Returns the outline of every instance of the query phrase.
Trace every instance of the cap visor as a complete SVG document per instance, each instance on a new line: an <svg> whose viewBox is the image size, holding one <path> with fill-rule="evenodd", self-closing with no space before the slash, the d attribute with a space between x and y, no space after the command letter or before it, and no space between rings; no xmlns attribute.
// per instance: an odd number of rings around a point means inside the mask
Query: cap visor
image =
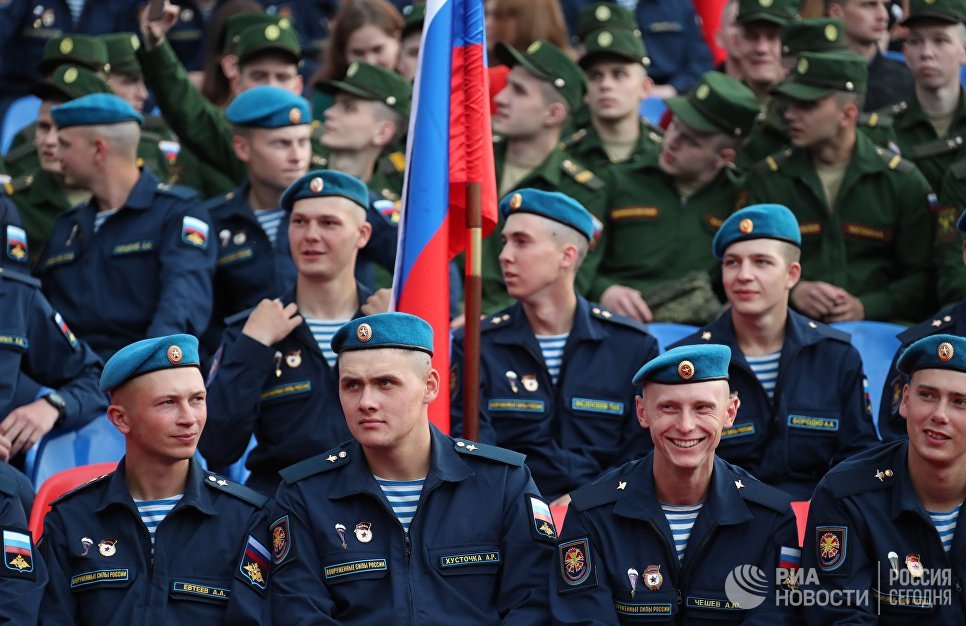
<svg viewBox="0 0 966 626"><path fill-rule="evenodd" d="M752 14L741 18L737 18L736 21L738 24L745 25L757 22L763 22L783 26L789 22L789 20L769 13L760 13L758 14Z"/></svg>
<svg viewBox="0 0 966 626"><path fill-rule="evenodd" d="M339 92L344 92L368 100L380 100L375 95L356 85L342 81L336 80L329 80L316 83L316 88L326 93L333 94Z"/></svg>
<svg viewBox="0 0 966 626"><path fill-rule="evenodd" d="M524 54L500 41L497 45L495 50L497 58L504 64L511 68L517 65L521 65L528 71L542 80L551 80L552 78L530 61Z"/></svg>
<svg viewBox="0 0 966 626"><path fill-rule="evenodd" d="M578 63L585 71L587 67L599 59L607 59L616 60L622 62L628 62L637 63L643 65L641 58L630 52L626 52L615 49L595 49L587 51L579 60Z"/></svg>
<svg viewBox="0 0 966 626"><path fill-rule="evenodd" d="M820 87L808 85L791 81L787 81L778 85L771 90L771 94L775 94L796 100L805 101L815 101L835 92L834 89Z"/></svg>
<svg viewBox="0 0 966 626"><path fill-rule="evenodd" d="M947 13L943 13L926 11L917 13L916 15L910 16L900 22L899 25L906 27L920 21L937 21L949 24L956 24L961 22L961 20L955 18Z"/></svg>
<svg viewBox="0 0 966 626"><path fill-rule="evenodd" d="M665 100L668 109L687 126L701 133L712 133L723 132L720 128L709 121L689 102L687 96L677 96Z"/></svg>

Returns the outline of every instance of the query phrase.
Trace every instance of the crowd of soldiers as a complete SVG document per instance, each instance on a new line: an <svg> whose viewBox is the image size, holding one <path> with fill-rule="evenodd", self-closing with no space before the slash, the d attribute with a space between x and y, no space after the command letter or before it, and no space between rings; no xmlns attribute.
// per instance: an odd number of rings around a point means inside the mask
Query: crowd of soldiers
<svg viewBox="0 0 966 626"><path fill-rule="evenodd" d="M590 3L573 16L576 53L542 38L521 48L494 42L492 112L499 224L483 242L478 437L464 440L464 338L458 298L460 258L450 267L453 323L449 390L432 367L433 329L419 317L388 312L416 64L387 67L376 48L306 87L302 62L308 37L282 15L247 9L226 17L219 45L229 95L219 103L196 86L179 40L185 10L166 3L158 15L140 14L138 32L50 37L30 91L41 101L37 119L17 135L0 164L1 321L0 506L4 567L0 567L0 622L55 624L347 624L884 623L966 624L966 529L957 523L966 490L966 158L961 154L966 116L960 73L966 62L966 0L911 0L903 20L905 66L881 53L885 0L828 0L825 18L799 19L795 0L731 0L723 13L730 57L717 71L656 75L638 16L622 4ZM38 440L99 420L108 419L127 441L119 469L56 500L37 538L26 527L34 490L19 469ZM862 320L906 323L883 390L869 387L860 353L833 323ZM688 323L698 329L661 353L648 322ZM400 20L399 41L417 46L426 8L417 5ZM428 406L447 391L451 402L451 434L429 424ZM660 126L640 117L641 105L659 94L668 109ZM812 500L802 546L791 502ZM243 486L222 475L243 457L250 474ZM551 512L566 508L566 522L558 529Z"/></svg>

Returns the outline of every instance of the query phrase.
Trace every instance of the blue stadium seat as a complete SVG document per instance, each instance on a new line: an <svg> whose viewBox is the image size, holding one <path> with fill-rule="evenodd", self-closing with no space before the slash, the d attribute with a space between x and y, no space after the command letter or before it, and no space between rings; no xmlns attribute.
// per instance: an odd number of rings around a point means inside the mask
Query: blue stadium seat
<svg viewBox="0 0 966 626"><path fill-rule="evenodd" d="M36 444L27 456L25 467L26 473L36 487L58 472L82 465L119 461L124 454L125 446L124 438L105 415L101 415L80 429L58 433L54 436L45 436Z"/></svg>
<svg viewBox="0 0 966 626"><path fill-rule="evenodd" d="M867 392L872 408L872 415L878 432L877 422L881 393L895 352L901 344L896 335L906 329L902 326L888 323L870 321L832 323L833 327L851 334L853 344L861 355L869 386Z"/></svg>
<svg viewBox="0 0 966 626"><path fill-rule="evenodd" d="M902 52L894 50L887 50L883 52L886 57L904 64L905 62L905 58Z"/></svg>
<svg viewBox="0 0 966 626"><path fill-rule="evenodd" d="M41 103L40 99L32 95L28 95L15 100L8 108L0 125L0 154L7 154L16 133L36 120Z"/></svg>
<svg viewBox="0 0 966 626"><path fill-rule="evenodd" d="M253 434L246 449L241 458L230 466L227 473L228 478L239 483L244 483L250 475L250 471L245 466L248 456L257 443L256 439Z"/></svg>
<svg viewBox="0 0 966 626"><path fill-rule="evenodd" d="M668 346L697 331L699 327L690 325L673 323L652 323L647 326L648 332L656 338L661 352L665 351Z"/></svg>
<svg viewBox="0 0 966 626"><path fill-rule="evenodd" d="M639 111L641 116L646 119L654 125L658 126L667 107L663 99L657 98L647 98L641 102Z"/></svg>

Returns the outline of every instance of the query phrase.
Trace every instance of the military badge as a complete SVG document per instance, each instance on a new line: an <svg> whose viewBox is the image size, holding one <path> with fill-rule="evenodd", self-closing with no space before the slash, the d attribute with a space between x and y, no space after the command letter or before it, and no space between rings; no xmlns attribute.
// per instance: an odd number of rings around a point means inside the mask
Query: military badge
<svg viewBox="0 0 966 626"><path fill-rule="evenodd" d="M509 370L504 374L510 386L511 390L514 394L518 393L519 389L517 385L518 375L513 370Z"/></svg>
<svg viewBox="0 0 966 626"><path fill-rule="evenodd" d="M88 537L83 537L81 540L81 551L79 556L87 556L90 550L93 545L93 540Z"/></svg>
<svg viewBox="0 0 966 626"><path fill-rule="evenodd" d="M551 511L547 503L537 496L529 495L527 497L528 506L531 514L532 529L535 538L540 539L554 543L557 538L557 533Z"/></svg>
<svg viewBox="0 0 966 626"><path fill-rule="evenodd" d="M829 572L837 570L844 564L847 551L847 526L816 526L816 554L819 567L823 572Z"/></svg>
<svg viewBox="0 0 966 626"><path fill-rule="evenodd" d="M28 574L33 572L33 565L32 542L29 531L4 528L2 532L4 565L7 569L20 574Z"/></svg>
<svg viewBox="0 0 966 626"><path fill-rule="evenodd" d="M190 216L184 216L182 224L182 241L188 244L202 249L206 249L208 244L209 226L203 220Z"/></svg>
<svg viewBox="0 0 966 626"><path fill-rule="evenodd" d="M226 229L222 229L219 233L219 239L222 247L226 247L231 239L231 234L230 230Z"/></svg>
<svg viewBox="0 0 966 626"><path fill-rule="evenodd" d="M79 348L78 340L59 313L55 313L53 319L58 328L62 333L72 348L76 350Z"/></svg>
<svg viewBox="0 0 966 626"><path fill-rule="evenodd" d="M679 363L678 370L678 374L682 380L690 380L694 375L694 366L690 361L684 360Z"/></svg>
<svg viewBox="0 0 966 626"><path fill-rule="evenodd" d="M6 252L8 257L17 261L24 261L28 254L27 238L25 230L18 226L8 225L6 229Z"/></svg>
<svg viewBox="0 0 966 626"><path fill-rule="evenodd" d="M233 234L232 241L234 244L239 246L244 244L247 240L247 236L245 231L239 231Z"/></svg>
<svg viewBox="0 0 966 626"><path fill-rule="evenodd" d="M276 520L270 527L270 534L272 541L272 558L275 565L280 564L289 554L291 547L291 538L288 515L284 515Z"/></svg>
<svg viewBox="0 0 966 626"><path fill-rule="evenodd" d="M630 584L630 594L632 599L634 598L636 593L637 583L639 579L639 572L634 568L629 568L627 571L628 580Z"/></svg>
<svg viewBox="0 0 966 626"><path fill-rule="evenodd" d="M660 571L660 565L649 565L645 568L644 575L644 583L647 588L652 591L659 590L663 584L664 581L663 576Z"/></svg>
<svg viewBox="0 0 966 626"><path fill-rule="evenodd" d="M367 323L363 323L358 326L356 333L357 339L363 343L367 343L372 337L372 329Z"/></svg>
<svg viewBox="0 0 966 626"><path fill-rule="evenodd" d="M309 187L312 192L317 193L321 192L324 187L324 180L320 177L313 177L310 182Z"/></svg>
<svg viewBox="0 0 966 626"><path fill-rule="evenodd" d="M536 392L539 388L539 384L534 374L530 373L522 375L521 382L524 388L529 392Z"/></svg>
<svg viewBox="0 0 966 626"><path fill-rule="evenodd" d="M591 579L592 565L588 540L585 538L564 542L558 546L558 555L560 571L564 583L570 587L576 587L584 585ZM591 586L597 585L595 579Z"/></svg>
<svg viewBox="0 0 966 626"><path fill-rule="evenodd" d="M906 567L912 576L916 578L922 577L924 573L924 568L920 560L919 555L909 554L905 558Z"/></svg>
<svg viewBox="0 0 966 626"><path fill-rule="evenodd" d="M105 557L115 556L117 548L116 549L117 539L102 539L98 544L98 549L100 554Z"/></svg>
<svg viewBox="0 0 966 626"><path fill-rule="evenodd" d="M167 350L166 355L167 359L171 364L176 365L180 363L183 358L183 353L179 346L175 345L171 345Z"/></svg>
<svg viewBox="0 0 966 626"><path fill-rule="evenodd" d="M369 522L358 522L355 527L354 532L357 540L362 543L369 543L373 537L371 527L373 525Z"/></svg>
<svg viewBox="0 0 966 626"><path fill-rule="evenodd" d="M302 361L301 355L301 351L299 348L298 350L294 350L288 353L285 358L286 363L289 368L297 368L301 365Z"/></svg>
<svg viewBox="0 0 966 626"><path fill-rule="evenodd" d="M264 591L267 587L267 576L270 570L271 557L267 549L250 534L239 566L239 571L242 580L258 590Z"/></svg>
<svg viewBox="0 0 966 626"><path fill-rule="evenodd" d="M953 358L954 354L954 349L952 345L948 342L941 342L937 348L937 357L943 362L948 362Z"/></svg>
<svg viewBox="0 0 966 626"><path fill-rule="evenodd" d="M348 549L348 547L345 536L346 531L346 527L340 523L335 524L335 530L340 540L340 544L343 549Z"/></svg>

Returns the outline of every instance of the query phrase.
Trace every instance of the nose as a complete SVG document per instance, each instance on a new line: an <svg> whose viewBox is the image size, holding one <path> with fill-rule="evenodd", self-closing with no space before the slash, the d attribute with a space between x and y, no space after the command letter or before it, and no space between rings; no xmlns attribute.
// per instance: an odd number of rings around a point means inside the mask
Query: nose
<svg viewBox="0 0 966 626"><path fill-rule="evenodd" d="M752 279L752 275L750 271L751 267L750 263L746 260L741 260L739 264L737 275L737 279L741 281L749 281Z"/></svg>
<svg viewBox="0 0 966 626"><path fill-rule="evenodd" d="M365 385L359 395L358 406L359 410L366 413L371 413L378 409L378 404L371 386Z"/></svg>
<svg viewBox="0 0 966 626"><path fill-rule="evenodd" d="M512 262L512 251L511 253L509 242L504 243L498 258L501 265Z"/></svg>

